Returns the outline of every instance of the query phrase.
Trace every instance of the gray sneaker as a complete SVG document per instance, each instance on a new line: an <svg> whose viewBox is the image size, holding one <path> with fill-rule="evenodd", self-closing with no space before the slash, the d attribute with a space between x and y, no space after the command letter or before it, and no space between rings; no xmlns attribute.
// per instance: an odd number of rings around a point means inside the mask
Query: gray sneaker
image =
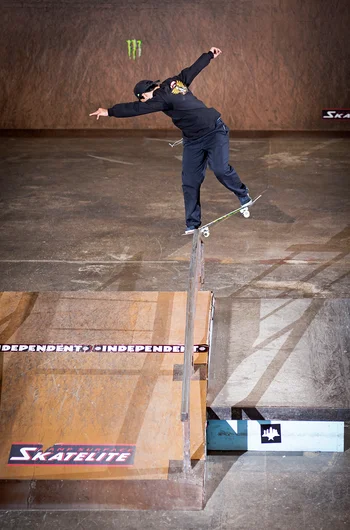
<svg viewBox="0 0 350 530"><path fill-rule="evenodd" d="M239 200L241 204L241 206L247 206L247 207L253 202L252 199L248 193L246 195L239 197Z"/></svg>
<svg viewBox="0 0 350 530"><path fill-rule="evenodd" d="M197 227L191 226L190 227L186 227L185 234L186 235L188 235L193 234L196 228Z"/></svg>

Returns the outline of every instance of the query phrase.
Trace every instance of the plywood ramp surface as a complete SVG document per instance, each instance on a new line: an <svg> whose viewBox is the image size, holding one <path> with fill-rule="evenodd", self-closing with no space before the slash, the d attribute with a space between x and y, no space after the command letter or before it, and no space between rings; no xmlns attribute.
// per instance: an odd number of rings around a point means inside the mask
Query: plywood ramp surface
<svg viewBox="0 0 350 530"><path fill-rule="evenodd" d="M183 445L182 423L180 417L183 353L167 353L80 351L60 352L24 351L25 345L83 345L91 347L105 345L183 345L186 313L186 293L124 292L120 293L57 292L53 293L2 293L0 300L0 341L2 349L19 349L22 344L22 351L2 351L2 383L0 429L0 479L133 480L166 481L175 469L181 468ZM191 384L191 459L203 460L205 456L206 377L199 377L199 369ZM211 293L199 292L195 333L195 344L208 345L212 298ZM23 447L37 446L42 453L48 450L47 461L9 460L9 456L32 456L36 451L23 451ZM208 352L195 354L195 363L207 363ZM108 457L114 462L106 462L109 452L120 454ZM96 460L102 453L106 454L97 466ZM49 459L59 451L65 455L56 457ZM74 452L80 455L66 455ZM89 461L85 461L87 452Z"/></svg>

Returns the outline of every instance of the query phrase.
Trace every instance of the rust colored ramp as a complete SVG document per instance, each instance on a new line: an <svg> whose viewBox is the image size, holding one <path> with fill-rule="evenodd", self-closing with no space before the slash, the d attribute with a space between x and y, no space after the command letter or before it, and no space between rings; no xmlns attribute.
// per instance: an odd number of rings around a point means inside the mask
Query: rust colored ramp
<svg viewBox="0 0 350 530"><path fill-rule="evenodd" d="M200 292L198 296L195 336L195 372L191 385L191 457L194 468L191 478L182 476L183 438L180 416L183 355L186 309L186 292L120 292L114 293L58 292L52 293L2 293L0 300L1 408L0 423L0 503L3 508L79 508L202 509L204 481L207 370L212 310L212 293Z"/></svg>

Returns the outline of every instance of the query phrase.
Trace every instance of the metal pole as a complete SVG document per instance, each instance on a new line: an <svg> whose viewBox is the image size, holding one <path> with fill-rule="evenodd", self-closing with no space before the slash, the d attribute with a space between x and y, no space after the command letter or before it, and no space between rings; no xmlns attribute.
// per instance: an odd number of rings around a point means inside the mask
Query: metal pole
<svg viewBox="0 0 350 530"><path fill-rule="evenodd" d="M184 455L183 468L185 472L191 470L190 449L190 389L191 377L193 373L194 328L195 317L197 296L198 290L204 278L203 243L200 231L196 229L193 236L189 275L189 284L187 294L186 317L185 340L184 362L182 391L181 414L181 421L183 422L184 446Z"/></svg>
<svg viewBox="0 0 350 530"><path fill-rule="evenodd" d="M191 471L191 465L190 442L190 418L187 419L187 420L183 422L183 471L186 475L187 474Z"/></svg>

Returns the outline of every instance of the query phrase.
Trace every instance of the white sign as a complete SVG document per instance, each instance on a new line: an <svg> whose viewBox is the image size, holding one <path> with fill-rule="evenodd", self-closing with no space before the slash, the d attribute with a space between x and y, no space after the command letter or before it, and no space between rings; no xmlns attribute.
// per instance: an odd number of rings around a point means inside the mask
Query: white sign
<svg viewBox="0 0 350 530"><path fill-rule="evenodd" d="M130 353L183 353L185 349L184 345L131 345L123 344L101 345L55 344L0 344L0 352L31 352L35 353L39 352L44 353L52 353L56 352L63 353L67 353L71 352L76 353ZM195 345L193 349L194 353L201 352L206 352L210 349L208 345L203 344L201 345Z"/></svg>
<svg viewBox="0 0 350 530"><path fill-rule="evenodd" d="M261 420L257 421L249 420L209 420L207 434L208 446L209 450L287 451L334 452L344 452L344 422L314 421L295 421Z"/></svg>

